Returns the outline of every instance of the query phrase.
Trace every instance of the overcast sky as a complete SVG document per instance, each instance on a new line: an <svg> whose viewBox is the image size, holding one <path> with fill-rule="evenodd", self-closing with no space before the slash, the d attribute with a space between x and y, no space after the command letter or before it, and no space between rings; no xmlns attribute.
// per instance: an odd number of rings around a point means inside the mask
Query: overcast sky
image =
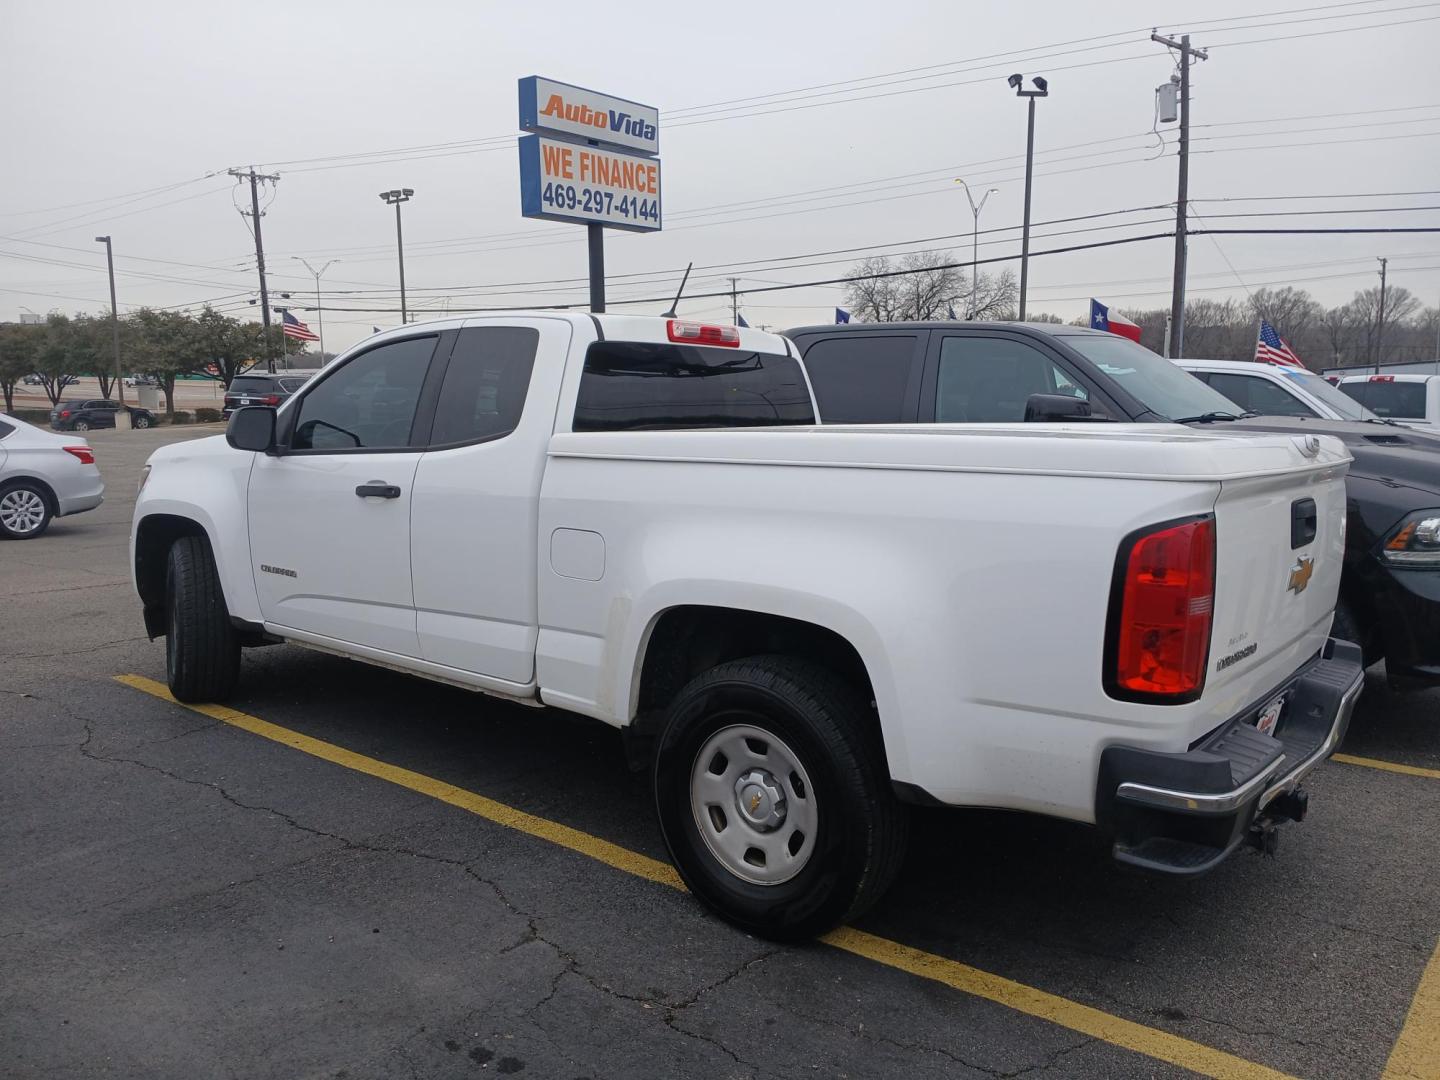
<svg viewBox="0 0 1440 1080"><path fill-rule="evenodd" d="M964 234L931 244L969 257L971 213L955 176L997 191L982 213L981 230L1020 224L1026 109L1004 82L1011 71L1048 76L1052 95L1038 104L1034 222L1165 204L1175 198L1176 158L1151 135L1155 87L1176 71L1171 54L1147 39L1154 20L1212 50L1194 70L1191 194L1197 211L1216 227L1440 225L1440 210L1374 213L1374 207L1440 207L1440 4L1398 0L1299 8L1283 3L953 2L689 3L301 2L243 4L0 0L0 196L0 313L108 310L101 233L114 236L121 309L210 302L241 317L257 317L253 245L226 168L254 164L281 176L262 222L272 290L293 289L292 306L314 306L314 283L295 256L334 264L324 275L327 348L343 347L399 320L393 213L376 193L400 185L416 189L404 212L407 281L413 312L585 300L585 230L519 215L516 79L538 73L660 107L665 227L660 235L607 234L611 301L669 294L692 259L691 294L767 286L840 276L861 255L929 237ZM1294 283L1332 304L1377 283L1375 256L1390 256L1390 280L1440 304L1440 235L1191 238L1191 297L1245 296L1245 286ZM1119 307L1168 305L1171 242L1158 241L1032 259L1030 309L1077 317L1092 295ZM781 327L832 319L841 286L742 295L748 321ZM1167 230L1165 209L1034 228L1033 250ZM1019 231L982 235L982 258L1018 253ZM681 313L728 318L729 299L692 299ZM1225 218L1226 213L1345 211L1311 216ZM1284 195L1325 198L1238 202L1220 200ZM656 302L617 310L661 311Z"/></svg>

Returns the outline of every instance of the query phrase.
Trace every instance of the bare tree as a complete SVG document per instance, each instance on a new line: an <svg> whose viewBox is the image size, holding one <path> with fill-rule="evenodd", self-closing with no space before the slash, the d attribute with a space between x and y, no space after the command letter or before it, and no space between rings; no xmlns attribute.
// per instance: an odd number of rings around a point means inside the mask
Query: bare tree
<svg viewBox="0 0 1440 1080"><path fill-rule="evenodd" d="M1357 292L1349 307L1353 308L1364 347L1363 364L1384 363L1397 352L1401 341L1400 330L1404 322L1420 309L1420 301L1407 289L1397 285L1386 290L1382 324L1379 287L1374 287ZM1383 342L1380 336L1383 328Z"/></svg>
<svg viewBox="0 0 1440 1080"><path fill-rule="evenodd" d="M974 288L948 251L911 252L897 261L883 256L869 258L852 268L845 295L852 315L861 321L880 322L935 319L968 316L979 319L1002 319L1012 317L1018 290L1014 274L1009 269L995 274L980 274Z"/></svg>
<svg viewBox="0 0 1440 1080"><path fill-rule="evenodd" d="M1304 339L1312 325L1321 315L1323 310L1306 290L1286 286L1281 288L1261 287L1249 297L1249 307L1257 319L1264 319L1291 343Z"/></svg>

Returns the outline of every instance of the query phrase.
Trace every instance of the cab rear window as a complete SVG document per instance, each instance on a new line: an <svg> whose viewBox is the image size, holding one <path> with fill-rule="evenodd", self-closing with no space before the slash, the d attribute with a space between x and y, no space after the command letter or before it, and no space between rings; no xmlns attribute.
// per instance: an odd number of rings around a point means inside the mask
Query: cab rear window
<svg viewBox="0 0 1440 1080"><path fill-rule="evenodd" d="M1425 418L1426 383L1416 381L1368 381L1342 383L1339 389L1379 416L1389 418Z"/></svg>
<svg viewBox="0 0 1440 1080"><path fill-rule="evenodd" d="M799 361L785 355L722 348L653 343L596 342L588 349L581 379L573 425L574 431L603 431L810 424L815 422L814 412Z"/></svg>

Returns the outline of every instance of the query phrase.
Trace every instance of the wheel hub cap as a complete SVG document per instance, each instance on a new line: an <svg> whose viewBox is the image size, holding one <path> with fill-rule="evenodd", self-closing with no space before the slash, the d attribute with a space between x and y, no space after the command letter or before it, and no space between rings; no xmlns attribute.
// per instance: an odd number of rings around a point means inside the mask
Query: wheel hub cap
<svg viewBox="0 0 1440 1080"><path fill-rule="evenodd" d="M43 500L37 493L27 490L11 491L0 500L0 521L9 529L18 534L28 533L39 527L44 518L45 509Z"/></svg>
<svg viewBox="0 0 1440 1080"><path fill-rule="evenodd" d="M770 831L780 827L784 822L786 814L786 798L780 784L771 773L763 769L755 769L741 775L735 782L737 810L744 819L761 831Z"/></svg>

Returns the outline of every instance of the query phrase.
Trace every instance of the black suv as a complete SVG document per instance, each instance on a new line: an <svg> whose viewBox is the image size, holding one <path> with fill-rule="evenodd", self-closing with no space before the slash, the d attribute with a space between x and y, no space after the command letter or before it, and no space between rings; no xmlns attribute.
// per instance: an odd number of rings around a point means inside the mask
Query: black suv
<svg viewBox="0 0 1440 1080"><path fill-rule="evenodd" d="M270 373L263 372L238 375L232 381L224 396L222 415L227 419L234 410L241 407L258 406L278 407L298 390L316 372L311 370Z"/></svg>
<svg viewBox="0 0 1440 1080"><path fill-rule="evenodd" d="M1180 422L1191 426L1337 436L1354 458L1347 480L1348 517L1344 571L1333 634L1361 645L1367 665L1384 659L1391 683L1440 685L1440 437L1380 420L1353 423L1312 418L1250 415L1211 387L1155 353L1115 334L1056 324L926 322L805 327L786 332L802 353L824 423L1095 421Z"/></svg>
<svg viewBox="0 0 1440 1080"><path fill-rule="evenodd" d="M50 428L60 431L70 430L81 431L102 428L112 428L116 426L116 415L121 406L115 401L103 399L93 399L79 402L61 402L52 408L50 415ZM154 413L142 408L126 406L131 418L131 426L136 429L150 428L156 424Z"/></svg>

